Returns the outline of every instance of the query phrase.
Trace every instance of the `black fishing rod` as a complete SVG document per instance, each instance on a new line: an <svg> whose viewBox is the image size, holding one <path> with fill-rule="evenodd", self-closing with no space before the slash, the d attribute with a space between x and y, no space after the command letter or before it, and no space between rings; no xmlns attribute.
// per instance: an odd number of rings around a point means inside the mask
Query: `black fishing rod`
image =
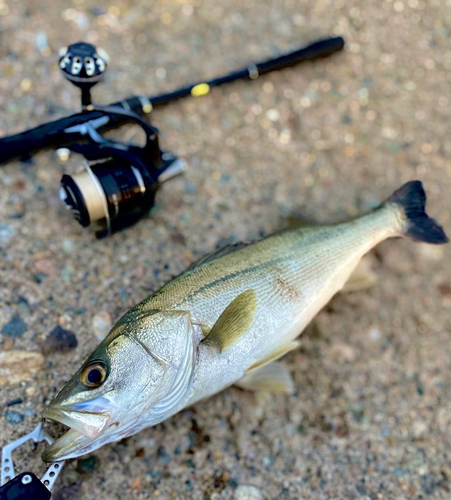
<svg viewBox="0 0 451 500"><path fill-rule="evenodd" d="M142 119L156 107L187 96L199 97L208 94L213 88L242 79L254 80L265 74L306 61L326 57L344 48L344 38L336 37L317 41L307 46L270 60L250 64L245 68L221 77L195 83L167 93L147 96L133 96L106 106L92 104L90 89L100 81L106 69L108 60L106 54L89 44L81 42L73 44L60 52L59 67L64 77L81 89L82 112L46 123L26 131L0 139L0 164L16 159L26 160L41 149L64 149L85 155L85 172L73 176L64 175L61 182L60 196L84 228L95 222L99 224L102 229L96 234L101 237L134 223L152 207L156 191L160 183L184 170L185 162L171 154L162 152L158 142L158 130ZM135 123L144 130L147 140L144 147L106 139L101 134L108 130L117 128L126 123Z"/></svg>
<svg viewBox="0 0 451 500"><path fill-rule="evenodd" d="M0 164L15 159L27 159L37 151L48 148L64 148L83 155L86 160L84 172L73 176L64 175L61 182L60 196L84 227L98 221L103 228L97 236L103 236L133 223L151 208L157 188L162 182L183 170L183 161L169 153L161 152L158 141L158 130L141 118L156 107L186 96L198 97L206 94L213 88L242 79L255 79L264 74L309 60L325 57L344 48L344 41L340 36L319 41L306 47L267 61L251 65L222 77L195 83L171 92L152 96L134 96L107 106L92 105L90 90L102 78L107 66L107 56L90 44L80 42L63 49L60 55L59 66L63 76L81 89L82 112L47 123L21 133L0 139ZM12 452L28 441L52 443L52 439L39 424L32 432L4 446L1 453L0 470L0 500L50 500L53 485L64 465L64 461L53 463L40 479L29 470L16 476ZM146 144L141 147L104 138L101 133L126 123L134 123L140 126L146 134Z"/></svg>

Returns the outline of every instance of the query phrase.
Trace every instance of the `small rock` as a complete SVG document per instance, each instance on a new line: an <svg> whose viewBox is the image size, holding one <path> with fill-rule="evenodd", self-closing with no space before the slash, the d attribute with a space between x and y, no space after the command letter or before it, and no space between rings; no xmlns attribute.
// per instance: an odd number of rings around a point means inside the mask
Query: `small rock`
<svg viewBox="0 0 451 500"><path fill-rule="evenodd" d="M141 477L139 476L137 476L132 483L131 489L132 488L134 490L140 490L141 488Z"/></svg>
<svg viewBox="0 0 451 500"><path fill-rule="evenodd" d="M165 447L160 447L157 452L159 458L159 462L163 464L167 464L171 462L171 458L164 448Z"/></svg>
<svg viewBox="0 0 451 500"><path fill-rule="evenodd" d="M91 473L95 471L98 467L99 465L99 460L96 455L91 455L90 457L84 458L78 460L76 468L77 472L82 473Z"/></svg>
<svg viewBox="0 0 451 500"><path fill-rule="evenodd" d="M3 351L8 351L13 349L14 347L14 341L12 338L8 337L3 341L2 348Z"/></svg>
<svg viewBox="0 0 451 500"><path fill-rule="evenodd" d="M13 400L11 400L6 403L6 406L9 407L19 404L21 404L23 403L23 399L21 398L16 398Z"/></svg>
<svg viewBox="0 0 451 500"><path fill-rule="evenodd" d="M21 336L27 329L27 325L19 315L15 314L8 323L5 324L2 328L1 333L6 336L16 338Z"/></svg>
<svg viewBox="0 0 451 500"><path fill-rule="evenodd" d="M104 339L110 330L112 326L111 318L107 311L102 311L94 316L92 322L93 329L96 336L100 341Z"/></svg>
<svg viewBox="0 0 451 500"><path fill-rule="evenodd" d="M447 283L443 283L438 286L438 289L442 296L451 297L451 285Z"/></svg>
<svg viewBox="0 0 451 500"><path fill-rule="evenodd" d="M71 239L64 239L62 245L64 252L70 254L72 253L74 249L74 245Z"/></svg>
<svg viewBox="0 0 451 500"><path fill-rule="evenodd" d="M0 387L4 387L12 385L31 379L35 374L41 370L44 364L44 358L42 354L37 352L22 351L16 350L9 351L0 353Z"/></svg>
<svg viewBox="0 0 451 500"><path fill-rule="evenodd" d="M55 264L52 260L48 259L42 259L35 262L35 266L38 272L43 274L46 275L51 275L56 273L57 272L57 268Z"/></svg>
<svg viewBox="0 0 451 500"><path fill-rule="evenodd" d="M25 390L26 395L29 397L33 397L36 393L36 388L34 387L27 387Z"/></svg>
<svg viewBox="0 0 451 500"><path fill-rule="evenodd" d="M415 439L420 439L425 436L428 432L428 425L424 422L420 421L416 421L413 425L412 432L413 430L413 435Z"/></svg>
<svg viewBox="0 0 451 500"><path fill-rule="evenodd" d="M234 499L237 500L263 500L263 495L261 491L257 487L249 485L241 485L236 488Z"/></svg>
<svg viewBox="0 0 451 500"><path fill-rule="evenodd" d="M77 339L74 333L70 331L63 329L61 326L57 325L50 332L45 340L41 345L42 350L46 354L53 352L57 352L64 353L69 351L77 347L78 343Z"/></svg>
<svg viewBox="0 0 451 500"><path fill-rule="evenodd" d="M16 234L17 232L15 228L11 226L8 226L4 224L0 224L0 245L4 245L8 243Z"/></svg>
<svg viewBox="0 0 451 500"><path fill-rule="evenodd" d="M24 420L24 416L23 414L16 411L11 410L7 410L5 414L5 417L8 423L12 425L16 425L20 423Z"/></svg>
<svg viewBox="0 0 451 500"><path fill-rule="evenodd" d="M331 355L334 360L346 362L350 362L354 361L356 357L355 350L351 346L344 343L335 343L332 347L331 351Z"/></svg>
<svg viewBox="0 0 451 500"><path fill-rule="evenodd" d="M19 312L19 313L25 316L29 316L30 314L30 307L28 302L26 298L20 296L18 297L17 308Z"/></svg>

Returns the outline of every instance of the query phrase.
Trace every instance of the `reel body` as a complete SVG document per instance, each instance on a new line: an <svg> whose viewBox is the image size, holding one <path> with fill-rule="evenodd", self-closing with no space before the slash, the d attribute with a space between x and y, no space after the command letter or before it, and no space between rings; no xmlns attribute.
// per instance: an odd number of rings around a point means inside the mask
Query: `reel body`
<svg viewBox="0 0 451 500"><path fill-rule="evenodd" d="M62 75L81 90L81 102L82 112L53 121L15 135L0 138L0 164L16 159L25 160L38 151L48 148L58 149L62 148L84 155L85 172L75 175L64 175L61 184L60 197L84 228L94 224L100 226L97 236L102 237L133 224L152 207L157 189L162 182L184 171L187 163L175 156L160 150L158 139L158 130L141 118L158 106L189 96L196 98L208 94L212 88L243 79L254 80L267 73L308 61L326 57L343 49L344 41L341 36L323 39L274 58L249 65L241 69L220 77L193 83L165 93L150 96L136 95L106 107L98 106L91 102L91 89L102 79L109 62L108 55L101 49L85 42L77 42L60 51L59 67ZM146 145L142 147L107 139L101 135L105 131L113 129L130 122L138 124L146 133Z"/></svg>
<svg viewBox="0 0 451 500"><path fill-rule="evenodd" d="M186 168L186 163L173 155L161 151L158 138L158 130L140 117L137 113L119 106L96 106L91 103L90 90L102 77L107 65L106 56L101 57L98 53L104 53L90 44L79 42L62 50L59 64L61 72L66 79L81 89L82 108L87 111L95 111L99 114L95 120L68 127L63 131L69 135L75 135L83 140L68 145L69 150L83 155L85 171L75 175L63 175L61 181L60 198L82 226L87 227L94 223L99 227L95 234L100 238L106 236L133 224L149 211L153 205L156 192L161 182L162 175L166 172L165 179L181 173ZM100 134L97 127L105 121L117 120L119 116L124 121L138 125L145 133L147 143L142 147L107 139Z"/></svg>

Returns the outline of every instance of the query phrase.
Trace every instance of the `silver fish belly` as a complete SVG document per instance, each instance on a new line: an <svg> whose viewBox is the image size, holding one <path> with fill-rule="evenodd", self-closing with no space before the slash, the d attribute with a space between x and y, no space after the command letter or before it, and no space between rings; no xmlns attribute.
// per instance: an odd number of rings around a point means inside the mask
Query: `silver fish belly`
<svg viewBox="0 0 451 500"><path fill-rule="evenodd" d="M249 245L220 252L206 259L163 287L159 291L130 310L118 321L109 334L44 412L44 416L67 424L72 429L44 451L44 460L51 461L78 456L166 419L184 408L233 384L253 390L281 390L287 392L293 387L289 376L277 359L297 345L294 341L313 317L347 281L365 253L380 242L390 237L403 236L434 244L447 243L447 237L440 226L424 213L425 195L419 180L403 186L375 211L352 221L337 225L309 227L280 232Z"/></svg>

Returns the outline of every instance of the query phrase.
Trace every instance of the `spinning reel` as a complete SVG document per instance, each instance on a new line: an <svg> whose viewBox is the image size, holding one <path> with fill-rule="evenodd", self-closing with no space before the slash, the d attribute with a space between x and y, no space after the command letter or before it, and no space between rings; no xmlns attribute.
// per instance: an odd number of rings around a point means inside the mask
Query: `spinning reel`
<svg viewBox="0 0 451 500"><path fill-rule="evenodd" d="M325 57L343 49L344 38L336 37L318 41L289 53L258 63L253 63L242 69L217 78L188 85L167 93L150 96L133 96L108 106L94 105L91 101L91 88L101 80L108 64L108 56L102 51L87 43L79 42L61 50L59 64L61 72L66 79L81 89L82 112L47 123L15 135L0 138L0 164L15 159L26 159L42 148L67 149L85 156L85 171L75 175L64 175L61 182L60 197L83 227L95 224L99 227L97 236L102 237L133 224L152 207L157 189L162 182L184 171L186 167L185 161L160 149L157 129L141 118L155 107L186 96L199 97L209 93L212 88L241 79L255 80L261 75L306 61ZM101 133L125 123L135 123L145 132L146 140L144 147L107 139Z"/></svg>
<svg viewBox="0 0 451 500"><path fill-rule="evenodd" d="M82 107L84 111L96 111L101 114L94 122L88 121L65 129L66 134L79 134L82 138L81 142L67 145L67 149L83 155L85 171L75 175L63 175L61 182L60 198L72 212L76 220L84 227L96 223L100 228L96 233L97 237L102 237L131 225L149 211L153 204L157 189L163 181L182 172L187 167L185 162L171 154L162 152L159 146L158 129L148 123L132 110L116 105L102 107L92 105L90 92L92 87L100 81L107 67L108 57L104 52L87 43L80 42L71 45L60 52L59 66L62 74L66 79L81 89ZM107 139L98 132L98 126L120 116L126 121L137 125L145 132L146 144L142 147Z"/></svg>

